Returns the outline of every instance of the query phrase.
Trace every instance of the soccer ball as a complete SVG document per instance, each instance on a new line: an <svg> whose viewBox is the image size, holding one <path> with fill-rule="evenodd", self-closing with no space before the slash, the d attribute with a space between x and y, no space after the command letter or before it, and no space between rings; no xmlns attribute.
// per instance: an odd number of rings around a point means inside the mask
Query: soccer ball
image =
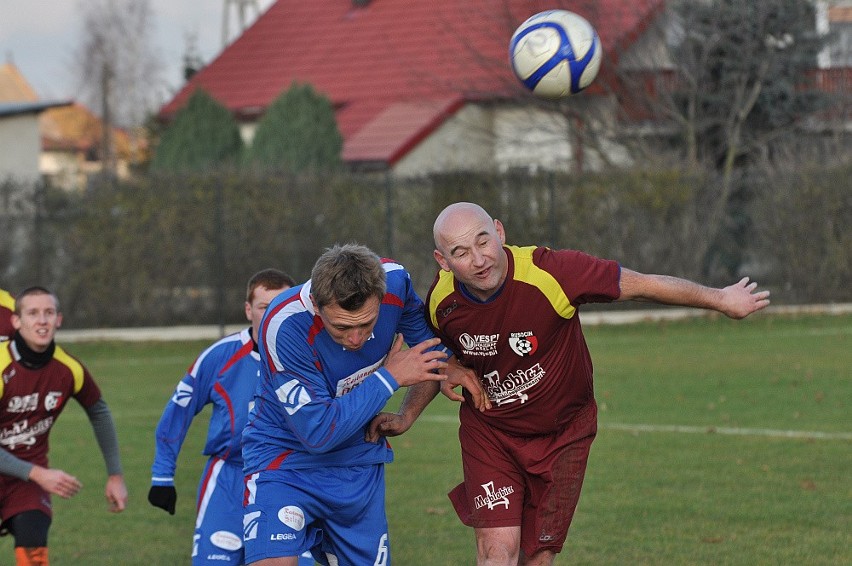
<svg viewBox="0 0 852 566"><path fill-rule="evenodd" d="M564 10L549 10L533 15L520 25L512 36L509 48L510 63L514 73L529 90L542 98L556 99L576 94L590 85L597 75L601 64L602 50L600 39L592 25L584 18L572 12Z"/></svg>

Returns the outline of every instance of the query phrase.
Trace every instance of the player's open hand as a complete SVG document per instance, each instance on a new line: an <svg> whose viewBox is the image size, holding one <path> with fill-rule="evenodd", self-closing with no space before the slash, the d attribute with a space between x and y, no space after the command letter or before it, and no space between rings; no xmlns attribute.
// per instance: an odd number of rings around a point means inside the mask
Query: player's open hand
<svg viewBox="0 0 852 566"><path fill-rule="evenodd" d="M429 339L407 349L402 349L403 343L403 335L397 335L393 345L387 356L384 365L401 387L408 386L427 381L441 381L447 378L444 374L437 373L445 370L447 366L446 360L447 356L444 352L430 349L440 344L440 338Z"/></svg>
<svg viewBox="0 0 852 566"><path fill-rule="evenodd" d="M454 401L464 402L464 396L454 390L461 385L470 395L475 408L481 411L491 408L491 403L476 373L471 369L460 364L455 356L449 359L445 373L447 376L447 380L441 383L441 391L445 396Z"/></svg>
<svg viewBox="0 0 852 566"><path fill-rule="evenodd" d="M723 297L720 311L727 316L734 319L741 319L756 311L763 309L770 304L769 296L770 292L767 290L755 292L758 285L756 282L749 283L749 277L744 277L737 283L724 288L722 291Z"/></svg>
<svg viewBox="0 0 852 566"><path fill-rule="evenodd" d="M34 466L30 472L29 479L38 484L41 488L50 493L66 499L70 498L77 494L82 487L82 483L75 477L59 469L51 469L38 466Z"/></svg>

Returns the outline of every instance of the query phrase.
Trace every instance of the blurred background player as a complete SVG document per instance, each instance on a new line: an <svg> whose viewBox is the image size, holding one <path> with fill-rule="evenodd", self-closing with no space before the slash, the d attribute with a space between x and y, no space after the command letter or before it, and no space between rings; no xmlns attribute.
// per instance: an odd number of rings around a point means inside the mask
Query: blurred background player
<svg viewBox="0 0 852 566"><path fill-rule="evenodd" d="M61 326L62 318L56 296L45 288L32 286L18 294L12 321L14 332L11 339L0 346L0 446L0 518L2 525L1 534L11 533L15 541L16 565L21 566L48 565L47 537L52 518L51 494L66 498L73 496L83 487L77 478L61 470L48 468L48 438L54 424L70 398L74 398L84 409L90 421L105 462L108 475L105 492L110 511L119 513L126 508L127 491L122 473L116 432L110 411L89 371L83 364L54 343L55 332Z"/></svg>
<svg viewBox="0 0 852 566"><path fill-rule="evenodd" d="M11 321L14 310L15 301L13 296L7 291L1 288L0 289L0 342L7 340L14 334L14 328Z"/></svg>
<svg viewBox="0 0 852 566"><path fill-rule="evenodd" d="M150 504L174 514L177 496L174 481L178 455L193 419L208 404L212 405L206 443L203 452L209 459L203 471L198 489L197 510L192 553L192 564L244 564L243 533L243 503L244 481L241 436L253 398L260 370L260 361L256 340L259 325L266 308L275 296L296 284L290 276L279 270L267 269L254 274L248 282L244 308L249 327L219 340L202 352L179 383L165 408L156 430L156 445L151 488L148 497ZM302 563L313 565L313 560L306 557Z"/></svg>

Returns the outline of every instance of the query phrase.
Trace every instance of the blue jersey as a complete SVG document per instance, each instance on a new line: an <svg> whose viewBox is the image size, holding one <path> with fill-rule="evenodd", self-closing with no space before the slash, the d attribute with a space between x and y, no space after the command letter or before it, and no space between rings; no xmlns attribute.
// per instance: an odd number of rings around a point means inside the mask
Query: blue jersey
<svg viewBox="0 0 852 566"><path fill-rule="evenodd" d="M179 383L170 401L166 406L156 429L156 446L154 462L152 468L152 485L173 485L178 454L194 417L208 404L213 405L203 454L216 457L238 466L242 466L241 436L258 381L260 360L248 328L223 338L202 352Z"/></svg>
<svg viewBox="0 0 852 566"><path fill-rule="evenodd" d="M388 442L369 443L364 440L366 426L400 386L383 364L397 333L401 333L409 347L434 336L425 323L423 303L414 290L409 274L401 265L385 260L383 264L387 275L387 288L371 338L357 351L347 351L327 333L310 300L311 282L293 288L276 297L267 309L261 324L258 341L261 358L261 375L249 421L243 435L246 474L281 468L309 468L332 466L354 466L391 462L394 456Z"/></svg>

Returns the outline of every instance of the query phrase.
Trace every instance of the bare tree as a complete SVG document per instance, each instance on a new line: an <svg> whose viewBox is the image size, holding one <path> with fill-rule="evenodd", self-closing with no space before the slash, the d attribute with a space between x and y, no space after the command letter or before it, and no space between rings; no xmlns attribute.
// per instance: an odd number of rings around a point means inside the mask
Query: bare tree
<svg viewBox="0 0 852 566"><path fill-rule="evenodd" d="M114 174L116 167L114 141L111 135L115 126L133 128L141 125L147 116L162 100L162 64L152 44L155 21L149 0L91 0L79 4L82 21L82 33L76 56L79 71L81 99L101 114L103 133L101 153L105 172Z"/></svg>
<svg viewBox="0 0 852 566"><path fill-rule="evenodd" d="M656 127L651 147L653 151L668 150L670 159L684 170L696 172L706 180L696 218L704 228L705 238L696 244L697 255L704 256L708 266L717 263L720 248L735 248L722 242L727 231L748 229L744 226L732 227L745 202L754 197L756 169L769 163L785 165L781 152L785 146L801 146L806 135L801 126L822 107L821 94L809 84L823 40L816 34L814 9L811 0L673 0L657 30L664 50L645 53L658 60L639 61L620 74L624 92L633 95L628 103ZM732 265L737 259L723 261Z"/></svg>

